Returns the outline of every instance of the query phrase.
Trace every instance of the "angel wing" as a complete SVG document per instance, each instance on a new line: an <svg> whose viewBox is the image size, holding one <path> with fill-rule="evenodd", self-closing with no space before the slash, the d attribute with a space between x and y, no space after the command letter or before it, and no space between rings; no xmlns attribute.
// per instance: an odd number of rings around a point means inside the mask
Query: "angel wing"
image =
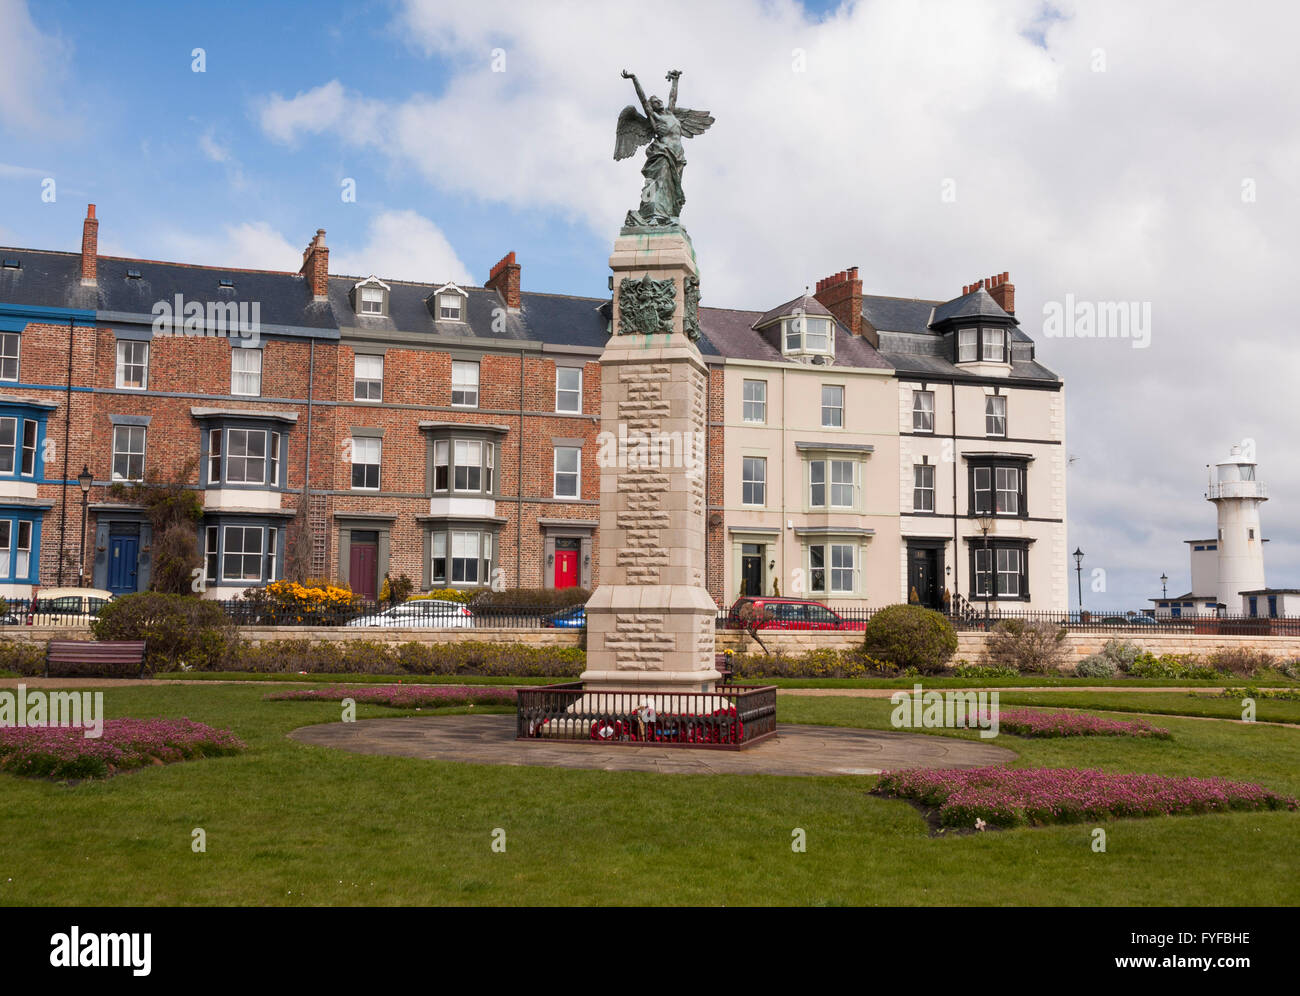
<svg viewBox="0 0 1300 996"><path fill-rule="evenodd" d="M616 128L614 159L621 160L632 156L642 146L653 140L654 132L649 120L632 105L628 105L620 112Z"/></svg>
<svg viewBox="0 0 1300 996"><path fill-rule="evenodd" d="M677 107L673 112L680 124L683 136L696 137L706 131L715 122L715 118L708 112L688 109Z"/></svg>

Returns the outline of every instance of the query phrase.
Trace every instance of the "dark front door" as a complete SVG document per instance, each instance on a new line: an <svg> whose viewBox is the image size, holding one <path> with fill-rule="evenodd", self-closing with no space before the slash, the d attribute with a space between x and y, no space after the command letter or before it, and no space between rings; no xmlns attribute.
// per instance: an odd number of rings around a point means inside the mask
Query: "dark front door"
<svg viewBox="0 0 1300 996"><path fill-rule="evenodd" d="M134 593L137 589L138 556L139 538L135 535L129 536L110 536L108 587L115 595Z"/></svg>
<svg viewBox="0 0 1300 996"><path fill-rule="evenodd" d="M556 540L554 577L553 582L555 588L564 588L576 586L578 582L578 558L580 541L576 539L565 539L561 538Z"/></svg>
<svg viewBox="0 0 1300 996"><path fill-rule="evenodd" d="M914 592L921 606L938 610L942 609L942 599L938 579L938 550L934 548L912 548L909 557L909 602Z"/></svg>
<svg viewBox="0 0 1300 996"><path fill-rule="evenodd" d="M358 596L367 601L375 601L378 593L377 562L377 537L375 533L353 532L350 546L349 579L352 590Z"/></svg>
<svg viewBox="0 0 1300 996"><path fill-rule="evenodd" d="M742 557L741 574L742 586L741 593L745 595L757 596L765 594L763 587L763 568L762 547L757 544L744 544L742 548Z"/></svg>

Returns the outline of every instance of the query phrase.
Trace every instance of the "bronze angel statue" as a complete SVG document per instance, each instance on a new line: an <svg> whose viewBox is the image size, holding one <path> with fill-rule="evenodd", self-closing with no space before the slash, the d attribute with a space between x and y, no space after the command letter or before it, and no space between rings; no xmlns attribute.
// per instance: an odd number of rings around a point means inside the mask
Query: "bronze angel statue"
<svg viewBox="0 0 1300 996"><path fill-rule="evenodd" d="M676 102L680 70L670 70L665 78L671 83L667 107L658 96L646 97L636 76L623 69L622 77L632 80L644 115L631 105L624 108L618 118L614 159L620 160L630 157L643 145L649 144L642 173L645 178L638 211L628 211L624 227L664 226L677 224L685 199L682 187L682 174L686 163L681 138L700 135L712 125L715 119L707 112L676 107Z"/></svg>

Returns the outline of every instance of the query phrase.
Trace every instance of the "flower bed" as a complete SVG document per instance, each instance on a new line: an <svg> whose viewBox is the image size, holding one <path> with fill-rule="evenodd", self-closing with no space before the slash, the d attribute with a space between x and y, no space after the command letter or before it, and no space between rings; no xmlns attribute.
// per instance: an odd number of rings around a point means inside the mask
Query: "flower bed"
<svg viewBox="0 0 1300 996"><path fill-rule="evenodd" d="M325 688L288 691L266 696L268 700L278 701L287 700L300 701L305 700L338 701L349 698L360 704L382 705L397 708L431 708L462 705L498 705L513 706L516 701L515 689L496 686L397 685L357 686L332 685Z"/></svg>
<svg viewBox="0 0 1300 996"><path fill-rule="evenodd" d="M1144 720L1112 720L1084 713L1067 711L1047 712L1024 709L1000 709L999 714L999 728L1006 732L1027 737L1122 736L1170 739L1169 730L1156 727Z"/></svg>
<svg viewBox="0 0 1300 996"><path fill-rule="evenodd" d="M941 826L971 828L979 821L1001 827L1094 821L1118 818L1193 814L1239 810L1297 809L1297 800L1272 793L1257 785L1214 778L1175 777L1075 769L989 767L965 770L925 769L882 773L872 793L906 799L937 809Z"/></svg>
<svg viewBox="0 0 1300 996"><path fill-rule="evenodd" d="M122 771L154 764L164 764L199 758L234 754L247 746L228 730L221 730L187 719L120 719L104 721L102 737L89 740L80 727L0 727L0 771L23 776L62 779L104 778Z"/></svg>

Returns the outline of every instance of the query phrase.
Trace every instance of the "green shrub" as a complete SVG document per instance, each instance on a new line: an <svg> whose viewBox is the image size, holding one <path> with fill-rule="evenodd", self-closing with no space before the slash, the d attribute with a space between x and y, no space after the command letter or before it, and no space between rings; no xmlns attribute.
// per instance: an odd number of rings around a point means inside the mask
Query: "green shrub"
<svg viewBox="0 0 1300 996"><path fill-rule="evenodd" d="M390 644L367 640L323 641L302 640L269 641L256 646L244 644L225 661L224 669L265 673L312 673L447 675L524 677L577 677L586 668L586 654L579 648L478 642L419 643Z"/></svg>
<svg viewBox="0 0 1300 996"><path fill-rule="evenodd" d="M951 623L939 612L918 606L898 604L885 607L871 617L866 626L863 648L868 656L885 661L899 669L916 668L921 675L938 673L957 650L957 635Z"/></svg>
<svg viewBox="0 0 1300 996"><path fill-rule="evenodd" d="M1117 669L1127 673L1134 662L1144 651L1140 646L1131 642L1115 638L1111 638L1106 642L1100 653L1114 663Z"/></svg>
<svg viewBox="0 0 1300 996"><path fill-rule="evenodd" d="M120 597L105 605L90 625L96 640L147 640L145 665L155 671L220 668L234 647L234 628L226 614L216 602L191 595L168 594L159 592L141 592Z"/></svg>
<svg viewBox="0 0 1300 996"><path fill-rule="evenodd" d="M1206 680L1220 677L1219 673L1212 668L1203 664L1193 655L1163 655L1158 657L1143 651L1128 668L1130 676L1142 678L1165 679Z"/></svg>
<svg viewBox="0 0 1300 996"><path fill-rule="evenodd" d="M0 639L0 671L9 672L20 677L29 677L43 674L45 665L46 647L44 643L30 642L22 640Z"/></svg>
<svg viewBox="0 0 1300 996"><path fill-rule="evenodd" d="M1057 673L1064 662L1067 651L1067 630L1055 622L1033 621L1012 618L1000 621L989 634L985 650L985 659L990 665L1013 668L1019 673Z"/></svg>
<svg viewBox="0 0 1300 996"><path fill-rule="evenodd" d="M1019 675L1019 670L1014 667L999 665L972 665L968 663L961 662L953 670L953 676L960 678L985 679L1004 678L1013 678Z"/></svg>
<svg viewBox="0 0 1300 996"><path fill-rule="evenodd" d="M771 655L759 654L730 654L730 665L735 676L743 679L778 678L855 678L880 675L893 675L896 669L867 655L859 648L844 650L827 648L814 650L801 654L788 655L780 652Z"/></svg>
<svg viewBox="0 0 1300 996"><path fill-rule="evenodd" d="M497 609L507 612L513 610L536 611L554 611L587 603L591 593L580 587L562 588L517 588L495 591L488 590L474 594L470 602L476 612Z"/></svg>
<svg viewBox="0 0 1300 996"><path fill-rule="evenodd" d="M1222 673L1242 677L1253 677L1274 668L1277 662L1273 655L1266 652L1247 648L1232 648L1216 651L1210 655L1207 662L1209 666Z"/></svg>
<svg viewBox="0 0 1300 996"><path fill-rule="evenodd" d="M445 588L432 590L426 593L412 595L409 600L427 600L432 599L468 603L479 593L473 591Z"/></svg>
<svg viewBox="0 0 1300 996"><path fill-rule="evenodd" d="M1075 667L1075 673L1077 677L1106 678L1114 677L1118 669L1114 660L1103 653L1097 653L1084 658Z"/></svg>
<svg viewBox="0 0 1300 996"><path fill-rule="evenodd" d="M1276 666L1277 671L1283 676L1290 679L1300 679L1300 661L1294 660L1278 663Z"/></svg>

